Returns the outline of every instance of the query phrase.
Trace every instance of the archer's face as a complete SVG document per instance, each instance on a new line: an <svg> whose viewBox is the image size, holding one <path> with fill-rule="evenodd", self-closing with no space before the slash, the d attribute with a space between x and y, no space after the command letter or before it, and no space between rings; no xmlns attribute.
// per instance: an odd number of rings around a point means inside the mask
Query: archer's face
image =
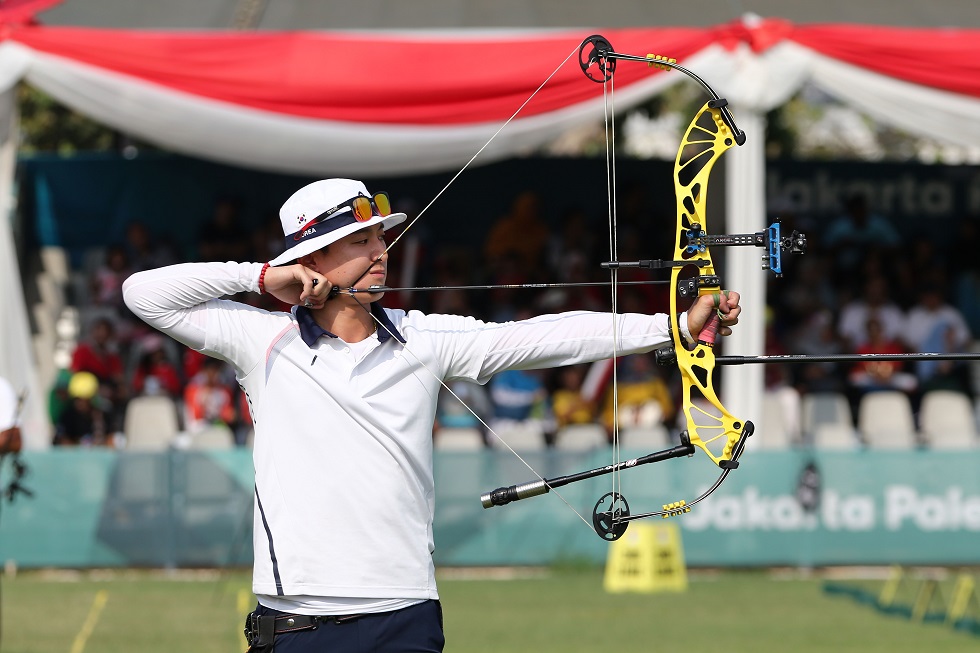
<svg viewBox="0 0 980 653"><path fill-rule="evenodd" d="M352 286L362 290L372 285L385 285L388 257L382 225L374 225L355 232L331 244L324 250L320 250L312 254L310 267L327 278L331 284L345 288ZM377 297L372 297L373 302Z"/></svg>

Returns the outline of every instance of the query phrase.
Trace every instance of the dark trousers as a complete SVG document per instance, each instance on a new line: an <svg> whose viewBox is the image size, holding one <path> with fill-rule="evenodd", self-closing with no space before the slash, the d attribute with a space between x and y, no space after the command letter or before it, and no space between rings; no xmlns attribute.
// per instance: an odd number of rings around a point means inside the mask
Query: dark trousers
<svg viewBox="0 0 980 653"><path fill-rule="evenodd" d="M275 635L274 653L442 653L445 644L441 606L439 601L428 600L419 604L391 612L368 614L345 623L322 622L314 629ZM259 614L278 616L286 614L260 605L257 609Z"/></svg>

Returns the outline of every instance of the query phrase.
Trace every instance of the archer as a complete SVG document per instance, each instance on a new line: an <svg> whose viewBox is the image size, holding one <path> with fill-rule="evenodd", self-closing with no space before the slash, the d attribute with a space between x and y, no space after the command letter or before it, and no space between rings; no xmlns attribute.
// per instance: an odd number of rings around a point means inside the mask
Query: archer
<svg viewBox="0 0 980 653"><path fill-rule="evenodd" d="M667 315L571 312L506 323L486 323L471 317L386 309L382 304L389 259L384 230L405 221L405 214L392 211L387 193L369 193L363 182L328 178L301 188L279 210L287 250L269 263L230 262L181 264L138 273L126 280L123 290L127 306L149 324L194 349L231 363L247 396L254 424L255 503L253 588L259 603L245 623L252 651L268 651L289 641L290 650L361 651L365 633L383 639L376 650L441 651L444 645L441 612L434 574L432 436L438 393L447 380L464 379L484 383L503 370L557 367L653 350L672 340ZM737 292L700 296L688 311L671 320L687 342L696 342L707 324L728 336L741 311ZM266 293L294 306L289 313L266 311L221 298L247 291Z"/></svg>

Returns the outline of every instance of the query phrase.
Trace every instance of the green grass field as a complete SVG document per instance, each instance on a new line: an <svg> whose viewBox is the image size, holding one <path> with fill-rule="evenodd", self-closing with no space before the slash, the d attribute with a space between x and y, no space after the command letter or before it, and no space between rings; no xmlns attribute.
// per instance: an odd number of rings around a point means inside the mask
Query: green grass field
<svg viewBox="0 0 980 653"><path fill-rule="evenodd" d="M564 653L609 650L626 652L791 652L932 653L980 651L980 638L935 624L914 624L904 619L882 615L870 607L822 592L822 580L757 572L692 573L689 591L677 594L606 594L602 589L602 576L599 570L552 570L535 576L497 581L481 573L468 580L461 573L440 573L440 588L446 620L447 652L468 653L527 651ZM110 572L31 572L3 578L2 649L3 653L174 653L230 653L245 650L240 623L253 602L247 573L114 571Z"/></svg>

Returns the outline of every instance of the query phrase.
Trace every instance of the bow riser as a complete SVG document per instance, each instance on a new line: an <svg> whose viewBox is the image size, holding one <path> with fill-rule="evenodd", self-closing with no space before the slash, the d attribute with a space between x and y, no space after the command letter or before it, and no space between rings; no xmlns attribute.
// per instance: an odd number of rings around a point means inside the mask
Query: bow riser
<svg viewBox="0 0 980 653"><path fill-rule="evenodd" d="M697 265L696 295L721 293L720 282L707 247L691 247L689 238L692 228L704 232L706 221L707 184L714 163L737 142L723 115L724 100L711 100L705 104L691 122L684 136L675 161L674 177L677 202L677 224L675 238L675 260L685 260ZM683 405L691 444L703 450L714 463L720 466L732 460L745 422L731 414L720 401L714 388L712 374L715 364L713 347L718 325L717 318L712 318L699 335L699 342L689 349L683 341L678 329L673 330L672 336L682 379ZM686 267L672 269L670 311L675 317L688 308L679 306L681 299L697 299L683 289L690 285L681 283L681 276L693 268ZM704 401L714 407L713 411L705 410Z"/></svg>

